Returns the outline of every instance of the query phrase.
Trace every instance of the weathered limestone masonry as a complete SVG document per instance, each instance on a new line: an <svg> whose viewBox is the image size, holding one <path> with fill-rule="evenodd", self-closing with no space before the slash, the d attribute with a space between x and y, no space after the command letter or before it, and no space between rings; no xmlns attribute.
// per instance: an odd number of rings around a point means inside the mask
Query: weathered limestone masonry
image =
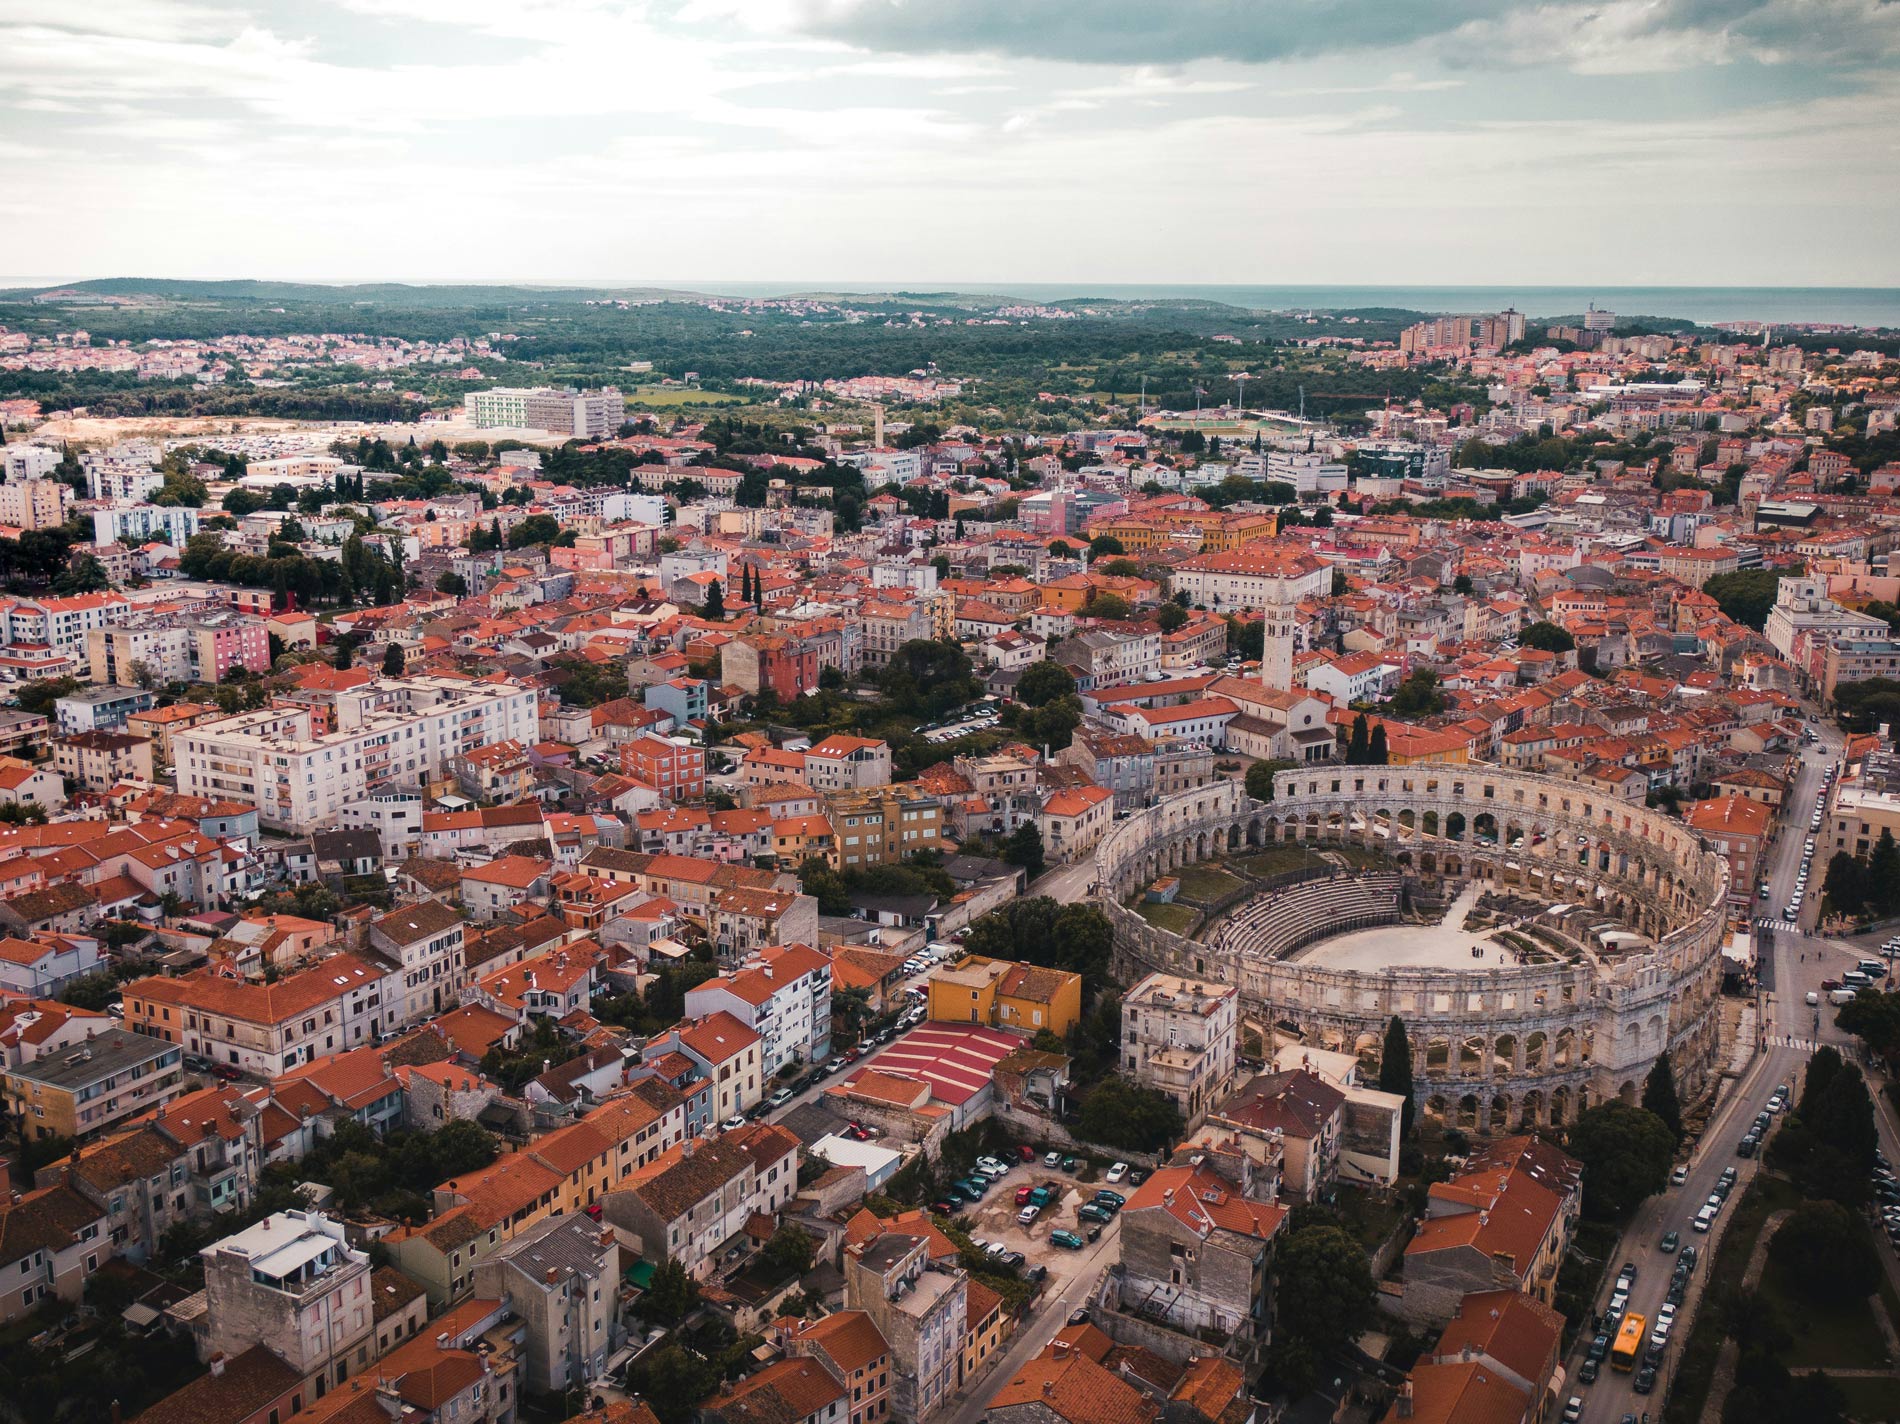
<svg viewBox="0 0 1900 1424"><path fill-rule="evenodd" d="M1310 1044L1375 1056L1391 1015L1403 1018L1412 1039L1418 1108L1451 1124L1486 1133L1572 1121L1583 1109L1614 1097L1633 1102L1653 1061L1667 1048L1684 1097L1701 1094L1717 1067L1719 955L1725 928L1726 862L1680 821L1552 779L1477 764L1461 766L1303 768L1278 775L1272 803L1254 802L1238 783L1226 782L1177 795L1118 825L1097 848L1097 880L1116 934L1117 970L1125 983L1155 969L1238 984L1244 1016L1297 1028ZM1201 943L1149 925L1123 902L1173 868L1277 843L1354 844L1381 851L1410 873L1481 881L1555 903L1586 906L1654 941L1639 949L1563 963L1367 972L1322 967ZM1365 906L1344 883L1339 930ZM1302 924L1317 913L1302 896Z"/></svg>

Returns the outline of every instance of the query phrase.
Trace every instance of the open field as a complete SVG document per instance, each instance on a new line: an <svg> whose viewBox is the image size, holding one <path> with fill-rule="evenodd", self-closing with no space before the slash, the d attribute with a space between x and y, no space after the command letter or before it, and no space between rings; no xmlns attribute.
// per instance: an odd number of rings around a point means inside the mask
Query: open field
<svg viewBox="0 0 1900 1424"><path fill-rule="evenodd" d="M702 390L690 387L641 386L622 391L628 407L661 408L740 405L749 404L747 397L729 393Z"/></svg>

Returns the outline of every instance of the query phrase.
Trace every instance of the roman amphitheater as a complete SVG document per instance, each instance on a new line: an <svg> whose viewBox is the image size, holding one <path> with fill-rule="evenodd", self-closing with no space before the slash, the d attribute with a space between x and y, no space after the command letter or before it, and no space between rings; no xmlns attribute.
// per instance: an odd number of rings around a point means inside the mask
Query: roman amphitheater
<svg viewBox="0 0 1900 1424"><path fill-rule="evenodd" d="M1280 773L1272 803L1256 802L1234 781L1179 794L1116 825L1096 851L1098 889L1115 926L1117 976L1128 983L1155 969L1239 985L1244 1018L1278 1043L1299 1042L1357 1054L1371 1066L1394 1014L1408 1026L1420 1114L1480 1134L1570 1121L1585 1108L1613 1098L1635 1102L1654 1059L1667 1048L1685 1102L1702 1094L1718 1067L1720 951L1726 926L1727 863L1680 822L1569 783L1477 764L1465 766L1316 766Z"/></svg>

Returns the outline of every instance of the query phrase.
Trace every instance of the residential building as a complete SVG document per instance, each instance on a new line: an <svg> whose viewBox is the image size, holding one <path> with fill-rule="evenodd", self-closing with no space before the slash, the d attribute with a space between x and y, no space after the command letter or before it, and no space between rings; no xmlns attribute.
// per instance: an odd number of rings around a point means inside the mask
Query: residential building
<svg viewBox="0 0 1900 1424"><path fill-rule="evenodd" d="M706 1424L846 1424L851 1411L847 1388L823 1362L812 1357L794 1356L780 1359L736 1381L725 1383L713 1396L701 1404L699 1414Z"/></svg>
<svg viewBox="0 0 1900 1424"><path fill-rule="evenodd" d="M92 938L49 935L42 939L0 938L0 991L29 998L53 996L74 981L99 971L105 964L98 942Z"/></svg>
<svg viewBox="0 0 1900 1424"><path fill-rule="evenodd" d="M942 806L934 799L917 792L914 782L835 793L826 799L836 842L833 862L837 868L864 867L901 862L921 850L941 851L944 847Z"/></svg>
<svg viewBox="0 0 1900 1424"><path fill-rule="evenodd" d="M373 1322L368 1255L348 1246L342 1226L316 1211L282 1211L204 1248L205 1306L198 1342L201 1358L235 1357L257 1344L270 1349L319 1396L370 1366Z"/></svg>
<svg viewBox="0 0 1900 1424"><path fill-rule="evenodd" d="M504 740L538 741L537 690L512 684L429 676L377 680L335 692L331 730L317 732L309 708L277 707L244 714L193 729L174 738L179 792L236 799L256 807L265 826L298 834L335 825L343 807L384 791L419 788L425 782L446 776L455 757L480 746Z"/></svg>
<svg viewBox="0 0 1900 1424"><path fill-rule="evenodd" d="M655 788L664 800L674 803L703 800L705 793L705 753L703 748L678 738L663 738L649 735L633 739L621 746L621 767L625 773Z"/></svg>
<svg viewBox="0 0 1900 1424"><path fill-rule="evenodd" d="M1213 1129L1238 1129L1274 1137L1282 1144L1280 1191L1298 1202L1312 1203L1330 1199L1337 1183L1345 1126L1345 1093L1318 1075L1303 1068L1259 1076L1218 1106L1210 1108L1208 1122Z"/></svg>
<svg viewBox="0 0 1900 1424"><path fill-rule="evenodd" d="M805 1324L786 1341L786 1347L793 1357L814 1357L824 1362L849 1394L849 1411L840 1424L882 1424L890 1412L892 1362L890 1348L869 1314L862 1310L846 1309Z"/></svg>
<svg viewBox="0 0 1900 1424"><path fill-rule="evenodd" d="M1125 1077L1168 1096L1175 1102L1189 1131L1197 1127L1211 1106L1221 1100L1232 1082L1237 1055L1238 989L1232 986L1155 973L1144 978L1122 998L1122 1072Z"/></svg>
<svg viewBox="0 0 1900 1424"><path fill-rule="evenodd" d="M1501 1424L1534 1424L1555 1417L1559 1407L1564 1317L1542 1302L1512 1290L1487 1290L1466 1295L1436 1343L1413 1365L1385 1417L1385 1424L1461 1424L1478 1418Z"/></svg>
<svg viewBox="0 0 1900 1424"><path fill-rule="evenodd" d="M20 1321L52 1296L77 1307L83 1298L87 1281L113 1253L106 1239L105 1211L69 1186L60 1183L24 1193L19 1199L0 1204L0 1326Z"/></svg>
<svg viewBox="0 0 1900 1424"><path fill-rule="evenodd" d="M762 1040L762 1072L770 1078L789 1065L818 1062L830 1056L832 968L830 959L805 943L763 951L757 958L686 991L684 1013L693 1018L725 1012L754 1030Z"/></svg>
<svg viewBox="0 0 1900 1424"><path fill-rule="evenodd" d="M820 794L881 787L890 784L892 767L891 750L885 741L836 733L825 738L804 753L804 781Z"/></svg>
<svg viewBox="0 0 1900 1424"><path fill-rule="evenodd" d="M1010 1029L1031 1036L1045 1029L1062 1037L1081 1019L1082 977L1073 972L970 955L933 971L927 980L929 1015L933 1021Z"/></svg>
<svg viewBox="0 0 1900 1424"><path fill-rule="evenodd" d="M649 1042L644 1055L649 1062L670 1053L681 1053L697 1066L698 1074L712 1085L711 1120L730 1122L763 1099L762 1037L730 1013L721 1011L677 1025Z"/></svg>
<svg viewBox="0 0 1900 1424"><path fill-rule="evenodd" d="M816 690L821 669L816 642L799 636L767 633L745 633L734 638L722 648L720 671L724 680L756 697L769 690L783 704Z"/></svg>
<svg viewBox="0 0 1900 1424"><path fill-rule="evenodd" d="M154 773L151 742L145 738L121 732L97 731L80 733L55 739L53 745L55 767L60 773L92 791L108 792L125 781L151 784Z"/></svg>
<svg viewBox="0 0 1900 1424"><path fill-rule="evenodd" d="M188 1053L268 1078L278 1078L299 1065L371 1043L391 1025L391 1002L399 993L397 972L361 955L345 952L272 982L252 982L205 969L174 978L150 977L127 983L122 994L126 1026L134 1032L176 1044Z"/></svg>
<svg viewBox="0 0 1900 1424"><path fill-rule="evenodd" d="M1524 1292L1548 1305L1553 1302L1558 1271L1574 1236L1581 1202L1581 1164L1541 1139L1520 1136L1498 1139L1479 1151L1452 1178L1429 1187L1424 1218L1403 1256L1404 1293L1394 1305L1413 1323L1449 1320L1468 1294L1500 1288Z"/></svg>
<svg viewBox="0 0 1900 1424"><path fill-rule="evenodd" d="M136 548L155 540L181 550L199 528L199 510L188 506L161 506L142 502L112 501L95 505L92 510L94 540L101 544L120 542Z"/></svg>
<svg viewBox="0 0 1900 1424"><path fill-rule="evenodd" d="M864 1312L890 1347L892 1372L891 1413L896 1419L914 1424L930 1419L951 1401L961 1370L962 1348L967 1325L967 1274L949 1257L942 1263L932 1261L930 1238L888 1231L845 1249L843 1261L847 1306Z"/></svg>
<svg viewBox="0 0 1900 1424"><path fill-rule="evenodd" d="M477 428L506 428L544 430L584 440L597 440L613 436L625 421L624 397L612 386L594 390L498 387L464 394L465 416Z"/></svg>
<svg viewBox="0 0 1900 1424"><path fill-rule="evenodd" d="M1120 1214L1121 1280L1119 1286L1122 1306L1189 1332L1210 1330L1239 1342L1243 1356L1265 1342L1270 1332L1269 1278L1273 1246L1289 1215L1286 1207L1241 1196L1236 1186L1203 1163L1159 1168L1133 1192Z"/></svg>
<svg viewBox="0 0 1900 1424"><path fill-rule="evenodd" d="M1057 863L1071 863L1090 853L1113 824L1115 792L1096 786L1074 786L1055 791L1044 801L1039 818L1039 830L1048 859Z"/></svg>
<svg viewBox="0 0 1900 1424"><path fill-rule="evenodd" d="M445 904L431 900L393 910L370 924L369 948L389 961L400 975L400 991L392 974L385 1005L388 1027L419 1023L457 1004L467 980L464 945L466 926L460 914Z"/></svg>
<svg viewBox="0 0 1900 1424"><path fill-rule="evenodd" d="M55 725L59 734L66 735L97 731L116 731L125 728L130 714L150 710L155 704L154 693L139 687L108 685L75 690L55 700Z"/></svg>
<svg viewBox="0 0 1900 1424"><path fill-rule="evenodd" d="M710 1138L685 1140L634 1175L623 1188L608 1192L603 1206L604 1218L627 1234L645 1259L658 1263L677 1262L693 1276L705 1278L756 1214L773 1217L789 1202L796 1187L798 1140L787 1128L761 1123L739 1127Z"/></svg>
<svg viewBox="0 0 1900 1424"><path fill-rule="evenodd" d="M605 1376L607 1360L621 1341L618 1302L621 1255L613 1234L585 1214L550 1217L522 1231L475 1267L474 1290L479 1297L506 1300L527 1331L517 1358L526 1366L521 1386L533 1394L556 1394Z"/></svg>
<svg viewBox="0 0 1900 1424"><path fill-rule="evenodd" d="M76 1139L89 1138L128 1119L163 1106L183 1089L182 1056L179 1047L115 1027L92 1035L77 1044L8 1068L4 1076L5 1099L23 1140L56 1137Z"/></svg>

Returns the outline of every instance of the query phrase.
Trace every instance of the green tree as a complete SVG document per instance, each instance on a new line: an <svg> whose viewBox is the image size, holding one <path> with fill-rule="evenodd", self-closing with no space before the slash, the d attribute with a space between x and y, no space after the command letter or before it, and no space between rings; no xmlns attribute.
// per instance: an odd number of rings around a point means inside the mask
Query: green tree
<svg viewBox="0 0 1900 1424"><path fill-rule="evenodd" d="M1395 717L1408 718L1434 715L1444 710L1446 703L1444 695L1438 688L1438 675L1429 668L1416 668L1401 684L1389 701L1389 709Z"/></svg>
<svg viewBox="0 0 1900 1424"><path fill-rule="evenodd" d="M1389 765L1389 751L1388 740L1385 726L1382 722L1373 728L1368 748L1367 763L1373 765Z"/></svg>
<svg viewBox="0 0 1900 1424"><path fill-rule="evenodd" d="M1653 1114L1667 1125L1678 1144L1683 1135L1679 1100L1669 1052L1664 1051L1656 1060L1646 1078L1641 1099L1641 1107Z"/></svg>
<svg viewBox="0 0 1900 1424"><path fill-rule="evenodd" d="M1279 773L1296 767L1297 763L1288 759L1272 759L1253 762L1247 769L1244 784L1246 793L1255 800L1265 802L1274 800L1274 778Z"/></svg>
<svg viewBox="0 0 1900 1424"><path fill-rule="evenodd" d="M1388 1023L1383 1042L1377 1087L1380 1091L1398 1095L1403 1099L1401 1130L1403 1136L1410 1136L1415 1116L1413 1060L1411 1045L1405 1023L1395 1014Z"/></svg>
<svg viewBox="0 0 1900 1424"><path fill-rule="evenodd" d="M33 681L20 685L15 693L15 704L20 710L36 715L51 718L54 712L54 704L58 699L69 695L80 687L80 683L73 676Z"/></svg>
<svg viewBox="0 0 1900 1424"><path fill-rule="evenodd" d="M1872 909L1881 917L1891 916L1900 906L1900 849L1890 828L1883 828L1870 854L1867 867L1868 898Z"/></svg>
<svg viewBox="0 0 1900 1424"><path fill-rule="evenodd" d="M1178 1142L1185 1133L1185 1124L1177 1104L1166 1095L1111 1073L1100 1080L1083 1101L1078 1134L1089 1142L1143 1152L1160 1152Z"/></svg>
<svg viewBox="0 0 1900 1424"><path fill-rule="evenodd" d="M1519 646L1559 654L1569 653L1576 648L1574 637L1559 625L1543 620L1528 625L1518 636Z"/></svg>
<svg viewBox="0 0 1900 1424"><path fill-rule="evenodd" d="M1355 1240L1336 1225L1314 1225L1292 1232L1281 1247L1276 1270L1279 1299L1298 1303L1298 1308L1282 1312L1277 1328L1310 1347L1322 1359L1349 1345L1372 1323L1374 1304L1374 1286L1366 1254Z"/></svg>
<svg viewBox="0 0 1900 1424"><path fill-rule="evenodd" d="M1045 849L1041 835L1033 821L1026 821L1002 843L1001 858L1008 863L1026 869L1032 879L1042 873L1045 863Z"/></svg>
<svg viewBox="0 0 1900 1424"><path fill-rule="evenodd" d="M726 615L725 602L721 580L715 579L709 583L701 612L703 617L709 620L723 620Z"/></svg>
<svg viewBox="0 0 1900 1424"><path fill-rule="evenodd" d="M535 514L523 519L509 530L507 536L507 547L516 549L539 544L551 544L561 536L561 527L553 515Z"/></svg>
<svg viewBox="0 0 1900 1424"><path fill-rule="evenodd" d="M721 1382L722 1372L714 1363L676 1343L668 1343L639 1358L629 1371L629 1383L646 1401L662 1424L689 1424L697 1417L699 1404L714 1392Z"/></svg>
<svg viewBox="0 0 1900 1424"><path fill-rule="evenodd" d="M1836 912L1852 916L1861 914L1867 907L1869 884L1867 863L1843 849L1831 857L1823 884L1823 896Z"/></svg>
<svg viewBox="0 0 1900 1424"><path fill-rule="evenodd" d="M1187 611L1174 602L1170 601L1163 604L1156 615L1156 622L1163 633L1171 633L1183 627L1190 619Z"/></svg>
<svg viewBox="0 0 1900 1424"><path fill-rule="evenodd" d="M393 678L401 677L405 669L405 658L403 650L399 644L391 643L386 645L381 667L382 676Z"/></svg>
<svg viewBox="0 0 1900 1424"><path fill-rule="evenodd" d="M811 1269L817 1245L810 1233L794 1223L780 1226L760 1252L765 1264L775 1270L787 1272L801 1276Z"/></svg>
<svg viewBox="0 0 1900 1424"><path fill-rule="evenodd" d="M1366 715L1362 712L1356 715L1352 723L1345 759L1346 765L1362 765L1366 763L1369 749L1368 721Z"/></svg>
<svg viewBox="0 0 1900 1424"><path fill-rule="evenodd" d="M1132 605L1119 595L1092 589L1081 611L1083 616L1103 620L1120 621L1128 619L1132 613Z"/></svg>
<svg viewBox="0 0 1900 1424"><path fill-rule="evenodd" d="M64 596L107 591L111 585L104 567L93 554L77 554L71 558L66 570L52 581L52 592Z"/></svg>
<svg viewBox="0 0 1900 1424"><path fill-rule="evenodd" d="M1779 581L1785 576L1798 576L1800 569L1783 571L1752 569L1713 576L1705 581L1701 590L1715 600L1723 613L1734 621L1759 631L1764 627L1768 613L1776 599Z"/></svg>
<svg viewBox="0 0 1900 1424"><path fill-rule="evenodd" d="M650 1322L665 1325L677 1325L699 1305L700 1291L697 1283L677 1259L671 1259L658 1267L638 1307L642 1316Z"/></svg>
<svg viewBox="0 0 1900 1424"><path fill-rule="evenodd" d="M438 592L454 595L459 598L467 595L468 589L466 581L461 574L451 571L445 571L436 580L435 587Z"/></svg>
<svg viewBox="0 0 1900 1424"><path fill-rule="evenodd" d="M1017 681L1016 692L1017 700L1030 707L1039 707L1055 699L1074 695L1076 686L1073 674L1064 664L1045 659L1027 667Z"/></svg>
<svg viewBox="0 0 1900 1424"><path fill-rule="evenodd" d="M1094 537L1089 543L1089 555L1092 560L1125 554L1126 550L1123 542L1113 535L1104 534Z"/></svg>
<svg viewBox="0 0 1900 1424"><path fill-rule="evenodd" d="M1568 1132L1568 1151L1583 1164L1583 1204L1585 1213L1596 1220L1621 1221L1644 1199L1666 1188L1676 1143L1669 1126L1649 1110L1614 1100L1584 1111Z"/></svg>
<svg viewBox="0 0 1900 1424"><path fill-rule="evenodd" d="M1788 1286L1816 1304L1872 1295L1882 1278L1882 1268L1861 1222L1848 1207L1833 1201L1810 1201L1796 1208L1773 1235L1769 1256Z"/></svg>
<svg viewBox="0 0 1900 1424"><path fill-rule="evenodd" d="M1471 595L1474 590L1474 585L1470 575L1460 573L1454 578L1452 586L1455 593L1463 595Z"/></svg>

